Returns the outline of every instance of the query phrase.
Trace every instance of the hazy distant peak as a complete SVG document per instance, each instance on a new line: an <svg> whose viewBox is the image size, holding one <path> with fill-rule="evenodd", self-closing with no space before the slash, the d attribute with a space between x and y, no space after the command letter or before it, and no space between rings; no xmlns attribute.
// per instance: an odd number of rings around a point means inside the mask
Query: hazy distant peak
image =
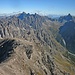
<svg viewBox="0 0 75 75"><path fill-rule="evenodd" d="M71 16L70 12L68 15L69 16Z"/></svg>
<svg viewBox="0 0 75 75"><path fill-rule="evenodd" d="M72 19L72 15L70 13L66 16Z"/></svg>

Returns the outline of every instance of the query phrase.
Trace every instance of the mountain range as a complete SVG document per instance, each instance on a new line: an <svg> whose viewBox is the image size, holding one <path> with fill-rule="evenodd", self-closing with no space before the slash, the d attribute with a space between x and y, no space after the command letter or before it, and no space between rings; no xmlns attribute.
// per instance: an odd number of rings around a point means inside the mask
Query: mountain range
<svg viewBox="0 0 75 75"><path fill-rule="evenodd" d="M15 15L3 17L0 18L0 75L75 75L75 49L74 51L75 47L75 32L75 17L70 14L69 14L65 16L61 16L58 18L51 18L47 16L43 16L36 14L38 13L32 14L23 12Z"/></svg>

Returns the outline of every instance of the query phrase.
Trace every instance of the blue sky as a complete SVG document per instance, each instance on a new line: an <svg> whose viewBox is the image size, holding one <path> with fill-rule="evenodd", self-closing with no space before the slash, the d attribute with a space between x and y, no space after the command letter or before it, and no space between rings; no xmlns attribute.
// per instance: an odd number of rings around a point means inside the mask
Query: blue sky
<svg viewBox="0 0 75 75"><path fill-rule="evenodd" d="M5 13L7 13L20 12L18 11L22 12L23 11L29 13L33 13L37 12L41 14L41 13L44 14L54 14L61 15L65 15L69 13L72 13L70 14L75 15L75 0L0 0L0 14Z"/></svg>

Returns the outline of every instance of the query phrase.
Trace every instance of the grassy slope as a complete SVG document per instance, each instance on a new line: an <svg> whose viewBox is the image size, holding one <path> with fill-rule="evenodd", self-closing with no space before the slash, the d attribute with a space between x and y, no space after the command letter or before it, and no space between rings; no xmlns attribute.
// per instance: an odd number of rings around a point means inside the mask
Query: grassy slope
<svg viewBox="0 0 75 75"><path fill-rule="evenodd" d="M74 66L75 68L75 65L72 63L73 62L62 55L60 54L62 53L58 52L59 53L54 56L55 60L55 61L59 66L59 68L65 72L71 73L69 74L71 75L75 75L75 71L73 69L75 69Z"/></svg>

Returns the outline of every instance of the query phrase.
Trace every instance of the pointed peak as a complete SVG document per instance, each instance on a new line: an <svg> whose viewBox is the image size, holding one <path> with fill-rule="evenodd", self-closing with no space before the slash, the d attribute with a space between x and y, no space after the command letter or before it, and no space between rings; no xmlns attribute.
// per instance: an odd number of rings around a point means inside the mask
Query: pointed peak
<svg viewBox="0 0 75 75"><path fill-rule="evenodd" d="M27 14L24 12L20 13L23 14Z"/></svg>
<svg viewBox="0 0 75 75"><path fill-rule="evenodd" d="M18 18L23 19L24 19L24 18L27 14L24 12L20 13L20 15L19 13Z"/></svg>
<svg viewBox="0 0 75 75"><path fill-rule="evenodd" d="M38 15L36 12L34 15Z"/></svg>
<svg viewBox="0 0 75 75"><path fill-rule="evenodd" d="M71 16L70 12L68 15L69 16Z"/></svg>
<svg viewBox="0 0 75 75"><path fill-rule="evenodd" d="M21 12L24 13L26 12Z"/></svg>

